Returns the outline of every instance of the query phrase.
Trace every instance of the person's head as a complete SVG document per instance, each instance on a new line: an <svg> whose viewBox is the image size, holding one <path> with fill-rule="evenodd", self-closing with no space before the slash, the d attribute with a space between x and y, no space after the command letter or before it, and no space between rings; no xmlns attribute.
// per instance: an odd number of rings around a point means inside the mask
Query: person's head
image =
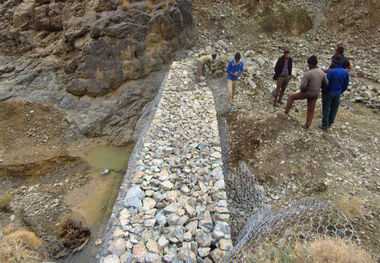
<svg viewBox="0 0 380 263"><path fill-rule="evenodd" d="M342 65L343 61L341 56L337 56L332 59L332 63L336 66L338 66Z"/></svg>
<svg viewBox="0 0 380 263"><path fill-rule="evenodd" d="M212 54L213 61L214 60L215 60L217 56L216 54Z"/></svg>
<svg viewBox="0 0 380 263"><path fill-rule="evenodd" d="M284 52L284 56L287 60L288 59L291 57L291 54L289 50L285 50Z"/></svg>
<svg viewBox="0 0 380 263"><path fill-rule="evenodd" d="M314 55L310 57L307 59L307 61L309 68L312 68L317 66L318 61L316 56Z"/></svg>
<svg viewBox="0 0 380 263"><path fill-rule="evenodd" d="M240 61L241 57L240 53L238 52L237 52L234 57L235 61L235 63L238 63Z"/></svg>
<svg viewBox="0 0 380 263"><path fill-rule="evenodd" d="M335 50L335 54L338 55L343 55L344 51L344 47L340 45L338 45Z"/></svg>

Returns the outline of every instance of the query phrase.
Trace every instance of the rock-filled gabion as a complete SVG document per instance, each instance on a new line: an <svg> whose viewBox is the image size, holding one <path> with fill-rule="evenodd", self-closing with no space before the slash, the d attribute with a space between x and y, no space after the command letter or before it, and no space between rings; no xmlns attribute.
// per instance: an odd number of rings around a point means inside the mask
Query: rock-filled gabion
<svg viewBox="0 0 380 263"><path fill-rule="evenodd" d="M117 226L108 245L108 256L101 259L101 263L116 262L218 262L232 246L230 235L229 219L222 165L222 157L213 97L211 91L205 86L192 84L194 75L193 70L194 62L190 59L173 63L162 92L162 96L150 126L144 137L142 148L136 159L136 165L124 201L124 207L118 215Z"/></svg>

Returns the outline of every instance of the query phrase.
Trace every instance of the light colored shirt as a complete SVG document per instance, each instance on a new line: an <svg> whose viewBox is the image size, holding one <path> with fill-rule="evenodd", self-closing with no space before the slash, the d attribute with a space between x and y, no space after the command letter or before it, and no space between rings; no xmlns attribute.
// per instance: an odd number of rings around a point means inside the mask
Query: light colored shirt
<svg viewBox="0 0 380 263"><path fill-rule="evenodd" d="M204 56L200 56L202 57L198 58L198 60L202 65L206 65L207 64L208 66L212 66L211 65L213 61L212 55L206 55Z"/></svg>

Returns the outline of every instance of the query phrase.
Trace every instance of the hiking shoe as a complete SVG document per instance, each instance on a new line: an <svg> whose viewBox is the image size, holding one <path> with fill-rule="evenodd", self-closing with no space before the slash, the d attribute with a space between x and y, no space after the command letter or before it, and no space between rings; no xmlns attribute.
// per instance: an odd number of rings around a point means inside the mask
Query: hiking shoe
<svg viewBox="0 0 380 263"><path fill-rule="evenodd" d="M274 103L273 106L278 108L279 107L280 107L278 103Z"/></svg>
<svg viewBox="0 0 380 263"><path fill-rule="evenodd" d="M305 125L302 125L302 128L307 129L308 129L310 128Z"/></svg>
<svg viewBox="0 0 380 263"><path fill-rule="evenodd" d="M327 131L328 129L328 127L327 126L319 125L318 124L318 128L323 129L321 130Z"/></svg>

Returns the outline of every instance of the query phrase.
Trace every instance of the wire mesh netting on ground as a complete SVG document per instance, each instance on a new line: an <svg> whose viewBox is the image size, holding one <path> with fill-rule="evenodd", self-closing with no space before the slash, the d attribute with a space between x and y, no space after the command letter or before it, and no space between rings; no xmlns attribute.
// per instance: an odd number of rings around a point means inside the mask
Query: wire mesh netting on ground
<svg viewBox="0 0 380 263"><path fill-rule="evenodd" d="M224 263L231 262L247 262L255 254L255 250L264 245L269 245L280 247L290 247L296 244L314 240L320 237L329 238L329 237L338 238L359 243L360 241L352 225L346 217L335 205L312 198L305 198L295 203L291 208L277 213L269 209L256 212L248 221L246 225L238 237L234 248L220 261Z"/></svg>
<svg viewBox="0 0 380 263"><path fill-rule="evenodd" d="M232 232L239 230L234 242L235 246L223 258L220 262L224 263L237 262L256 262L255 257L255 253L261 248L269 246L290 249L297 244L303 244L321 238L338 238L360 244L360 241L352 225L344 214L332 203L324 202L314 198L305 198L295 203L289 208L279 211L275 211L271 209L269 200L266 196L263 188L257 181L255 176L250 170L245 162L239 162L238 167L231 168L229 161L228 126L226 120L223 116L227 107L226 84L226 79L218 79L212 81L210 87L213 93L215 105L217 112L220 139L222 151L223 163L223 171L228 190L229 204L229 210L234 211L237 216L232 216L231 220L236 222L232 226ZM246 222L245 226L241 231L239 226L245 221L241 214L237 215L236 211L245 211L243 214L252 215Z"/></svg>

